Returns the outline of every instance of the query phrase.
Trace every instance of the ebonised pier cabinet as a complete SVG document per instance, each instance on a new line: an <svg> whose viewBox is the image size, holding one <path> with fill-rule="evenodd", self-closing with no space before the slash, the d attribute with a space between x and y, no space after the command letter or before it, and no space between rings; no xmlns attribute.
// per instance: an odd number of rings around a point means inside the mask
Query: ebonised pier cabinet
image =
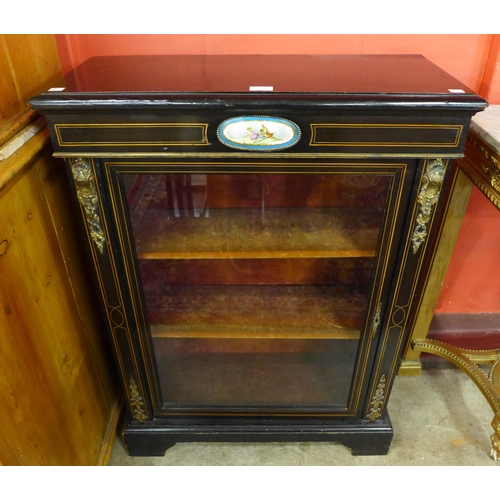
<svg viewBox="0 0 500 500"><path fill-rule="evenodd" d="M411 330L445 214L457 157L461 157L471 117L488 105L482 98L420 55L379 55L375 56L149 56L91 58L66 76L61 85L31 99L31 105L46 116L56 156L65 159L85 234L96 287L105 315L129 412L121 434L130 455L159 455L179 441L338 441L351 448L354 454L386 454L394 432L386 408L402 351Z"/></svg>

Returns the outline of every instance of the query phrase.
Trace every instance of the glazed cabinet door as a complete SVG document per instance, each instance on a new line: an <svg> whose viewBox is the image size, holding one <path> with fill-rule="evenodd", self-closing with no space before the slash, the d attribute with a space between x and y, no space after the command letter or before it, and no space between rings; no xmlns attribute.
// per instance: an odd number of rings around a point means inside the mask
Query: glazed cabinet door
<svg viewBox="0 0 500 500"><path fill-rule="evenodd" d="M124 312L111 311L109 318L123 380L128 392L132 416L138 421L178 415L297 415L360 416L375 355L417 161L396 160L392 161L305 161L296 159L199 161L180 159L167 161L89 160L101 199L102 226L108 231L105 251L113 262L107 265Z"/></svg>

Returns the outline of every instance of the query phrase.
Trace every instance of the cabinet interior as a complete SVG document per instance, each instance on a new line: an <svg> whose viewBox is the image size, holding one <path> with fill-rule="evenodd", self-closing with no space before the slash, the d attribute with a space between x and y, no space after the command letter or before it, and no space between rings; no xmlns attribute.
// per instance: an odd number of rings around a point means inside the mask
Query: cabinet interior
<svg viewBox="0 0 500 500"><path fill-rule="evenodd" d="M123 174L123 180L144 298L165 405L297 406L346 406L371 289L377 246L390 184L389 176L370 174L198 174L157 173L153 174Z"/></svg>

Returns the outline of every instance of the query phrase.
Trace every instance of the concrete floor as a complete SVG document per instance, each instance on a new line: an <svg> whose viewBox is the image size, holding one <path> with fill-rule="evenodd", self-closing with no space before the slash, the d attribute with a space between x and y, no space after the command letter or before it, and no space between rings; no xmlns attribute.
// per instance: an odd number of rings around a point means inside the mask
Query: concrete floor
<svg viewBox="0 0 500 500"><path fill-rule="evenodd" d="M388 407L394 429L394 436L388 456L353 457L349 449L337 443L260 443L256 444L236 443L180 443L169 449L163 457L128 457L119 437L115 444L109 465L114 466L324 466L332 465L388 466L499 466L500 461L495 462L489 457L493 412L479 390L466 374L450 364L442 362L436 363L426 362L420 377L397 377Z"/></svg>

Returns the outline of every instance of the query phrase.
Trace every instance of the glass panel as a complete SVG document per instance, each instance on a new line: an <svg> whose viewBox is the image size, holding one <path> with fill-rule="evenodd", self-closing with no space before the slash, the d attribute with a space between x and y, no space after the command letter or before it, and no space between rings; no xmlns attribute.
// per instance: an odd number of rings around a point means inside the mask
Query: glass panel
<svg viewBox="0 0 500 500"><path fill-rule="evenodd" d="M301 174L215 174L199 175L177 174L124 174L131 222L165 408L275 408L279 409L324 407L339 408L346 407L373 277L374 259L390 181L388 176L348 174L307 175Z"/></svg>
<svg viewBox="0 0 500 500"><path fill-rule="evenodd" d="M154 338L154 342L164 399L170 406L225 406L229 407L326 406L347 401L352 374L348 368L354 365L358 340L309 340L295 339L291 340L233 339L162 339Z"/></svg>

